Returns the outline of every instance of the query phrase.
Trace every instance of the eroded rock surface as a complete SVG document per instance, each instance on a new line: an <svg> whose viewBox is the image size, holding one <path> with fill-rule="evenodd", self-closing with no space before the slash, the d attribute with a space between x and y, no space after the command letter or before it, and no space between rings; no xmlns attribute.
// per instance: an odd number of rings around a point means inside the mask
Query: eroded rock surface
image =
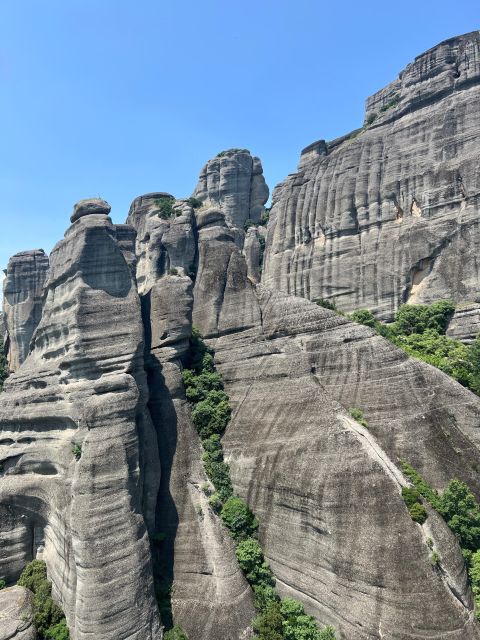
<svg viewBox="0 0 480 640"><path fill-rule="evenodd" d="M127 224L134 228L137 234L136 245L138 290L142 294L150 290L157 280L174 268L182 275L191 273L194 268L195 260L194 215L192 207L185 201L176 201L169 193L158 192L141 196L135 199L131 206L127 219ZM161 218L160 204L164 199L172 200L173 215L168 218Z"/></svg>
<svg viewBox="0 0 480 640"><path fill-rule="evenodd" d="M477 472L480 400L434 368L412 359L368 329L302 299L256 287L247 278L245 262L233 243L219 227L203 250L200 230L199 277L210 286L195 287L194 322L211 340L235 412L224 439L236 491L245 497L261 522L260 537L283 596L298 597L321 622L333 624L345 639L360 640L375 638L409 639L425 637L466 639L480 637L467 584L464 564L457 543L443 521L432 513L424 526L412 522L400 494L406 480L397 467L399 457L409 460L439 489L453 476L464 478L480 495ZM427 539L431 537L443 560L442 572L432 570ZM348 407L362 408L369 423L368 431L349 417Z"/></svg>
<svg viewBox="0 0 480 640"><path fill-rule="evenodd" d="M35 640L37 636L35 628L33 624L33 594L28 590L22 587L17 586L0 590L0 640Z"/></svg>
<svg viewBox="0 0 480 640"><path fill-rule="evenodd" d="M269 191L264 178L262 165L259 157L252 157L248 150L232 149L220 154L208 162L201 172L194 196L211 206L217 206L223 211L228 222L239 229L243 229L245 221L249 219L258 223L264 210L264 206L268 199Z"/></svg>
<svg viewBox="0 0 480 640"><path fill-rule="evenodd" d="M319 141L304 150L298 170L276 188L271 212L263 282L267 286L311 299L321 298L334 299L339 310L350 311L359 308L370 308L381 319L390 321L401 302L429 303L439 299L452 299L456 302L479 302L478 282L480 274L476 248L479 243L480 175L478 171L480 130L480 32L476 31L447 41L419 56L400 75L396 81L367 100L365 127L330 143Z"/></svg>
<svg viewBox="0 0 480 640"><path fill-rule="evenodd" d="M196 224L191 207L178 202L180 215L167 221L159 221L155 201L160 199L157 195L137 198L130 211L129 219L139 230L137 245L139 249L139 285L142 295L147 342L146 363L150 395L149 407L157 433L162 474L156 512L156 532L162 542L154 546L155 576L159 585L172 585L171 614L174 622L180 624L192 640L240 640L248 631L255 614L251 590L236 562L233 543L227 531L209 506L203 487L208 481L202 466L202 450L198 435L190 417L190 409L186 400L181 376L182 364L187 359L192 326L193 282L186 274L188 264L193 263L196 252L194 241ZM202 220L224 219L223 214L207 213Z"/></svg>
<svg viewBox="0 0 480 640"><path fill-rule="evenodd" d="M33 556L46 560L53 593L64 609L73 640L84 640L93 637L105 640L158 640L162 636L154 595L148 530L154 527L157 492L160 473L156 435L146 409L147 389L143 363L144 346L140 302L130 269L117 242L115 227L107 216L96 212L78 218L52 252L43 313L26 360L17 372L7 380L0 404L0 459L2 466L0 481L0 573L11 585Z"/></svg>
<svg viewBox="0 0 480 640"><path fill-rule="evenodd" d="M4 342L6 348L8 365L11 371L17 370L27 356L30 346L30 342L41 317L43 289L48 274L49 264L49 258L42 249L17 253L11 258L8 265L3 286L3 306Z"/></svg>

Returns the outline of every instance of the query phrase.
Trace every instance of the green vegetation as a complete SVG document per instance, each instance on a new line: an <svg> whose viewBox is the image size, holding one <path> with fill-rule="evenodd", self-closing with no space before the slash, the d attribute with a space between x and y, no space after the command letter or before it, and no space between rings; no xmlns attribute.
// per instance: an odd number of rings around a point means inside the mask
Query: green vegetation
<svg viewBox="0 0 480 640"><path fill-rule="evenodd" d="M313 302L319 306L333 311L337 311L336 306L335 300L329 301L331 300L320 298L316 298L311 301Z"/></svg>
<svg viewBox="0 0 480 640"><path fill-rule="evenodd" d="M188 637L179 625L175 624L172 628L164 633L164 640L188 640Z"/></svg>
<svg viewBox="0 0 480 640"><path fill-rule="evenodd" d="M191 197L187 199L187 203L194 209L196 209L202 207L203 203L199 198L193 197Z"/></svg>
<svg viewBox="0 0 480 640"><path fill-rule="evenodd" d="M418 523L423 524L427 518L427 512L425 507L423 504L416 502L412 506L408 508L409 513L413 521Z"/></svg>
<svg viewBox="0 0 480 640"><path fill-rule="evenodd" d="M368 428L368 423L366 419L364 417L363 413L360 409L356 408L349 408L349 413L351 417L361 425L366 428Z"/></svg>
<svg viewBox="0 0 480 640"><path fill-rule="evenodd" d="M246 231L251 227L256 226L256 224L252 219L248 218L247 218L244 223L244 230Z"/></svg>
<svg viewBox="0 0 480 640"><path fill-rule="evenodd" d="M375 113L370 113L366 121L366 125L369 126L373 124L377 117L377 114Z"/></svg>
<svg viewBox="0 0 480 640"><path fill-rule="evenodd" d="M402 470L412 482L419 494L423 496L442 516L451 530L456 536L462 551L467 566L473 592L475 596L476 610L476 617L480 620L480 506L466 484L457 479L451 480L441 495L431 487L413 467L405 461L401 461ZM435 568L442 560L436 551L432 551L430 561ZM407 500L402 489L402 495L406 503L414 494L408 494ZM433 547L433 542L428 538L427 543L431 550Z"/></svg>
<svg viewBox="0 0 480 640"><path fill-rule="evenodd" d="M471 561L471 565L469 571L469 576L471 584L472 590L475 600L475 614L477 619L480 619L480 550L472 554Z"/></svg>
<svg viewBox="0 0 480 640"><path fill-rule="evenodd" d="M0 590L4 589L6 587L6 583L5 580L1 579L0 580Z"/></svg>
<svg viewBox="0 0 480 640"><path fill-rule="evenodd" d="M421 502L419 491L414 487L402 487L402 496L407 507L410 515L413 521L423 524L427 518L427 510Z"/></svg>
<svg viewBox="0 0 480 640"><path fill-rule="evenodd" d="M72 441L72 453L76 460L80 460L82 453L82 447L80 443L77 443Z"/></svg>
<svg viewBox="0 0 480 640"><path fill-rule="evenodd" d="M152 543L155 544L159 544L166 540L166 534L163 532L158 532L153 534L152 534L150 538Z"/></svg>
<svg viewBox="0 0 480 640"><path fill-rule="evenodd" d="M438 567L441 559L439 555L436 551L432 551L432 552L430 556L430 562L433 567Z"/></svg>
<svg viewBox="0 0 480 640"><path fill-rule="evenodd" d="M178 276L179 274L178 269L173 267L168 270L168 274L171 276Z"/></svg>
<svg viewBox="0 0 480 640"><path fill-rule="evenodd" d="M272 207L267 208L267 206L264 210L264 212L261 217L259 225L265 226L268 225L271 208Z"/></svg>
<svg viewBox="0 0 480 640"><path fill-rule="evenodd" d="M173 197L165 196L161 198L154 201L155 204L159 210L158 216L163 219L167 219L171 218L174 214L174 209L173 207L175 200Z"/></svg>
<svg viewBox="0 0 480 640"><path fill-rule="evenodd" d="M236 148L232 148L219 152L216 157L219 158L236 153L240 153L244 152L246 153L250 153L248 149Z"/></svg>
<svg viewBox="0 0 480 640"><path fill-rule="evenodd" d="M420 498L420 494L415 487L402 487L402 496L407 507L408 508L412 507L415 504L421 502Z"/></svg>
<svg viewBox="0 0 480 640"><path fill-rule="evenodd" d="M45 561L34 560L26 566L19 579L17 584L31 590L34 595L33 608L34 606L34 623L38 634L39 640L68 640L69 634L64 615L61 609L54 601L51 596L51 583L48 581Z"/></svg>
<svg viewBox="0 0 480 640"><path fill-rule="evenodd" d="M431 486L427 484L420 474L410 464L405 461L400 461L403 473L408 477L420 495L423 496L432 507L439 511L440 498L436 490L434 490Z"/></svg>
<svg viewBox="0 0 480 640"><path fill-rule="evenodd" d="M201 439L204 452L202 458L206 474L216 490L209 498L209 504L213 511L218 514L235 542L237 560L254 593L256 610L260 613L253 622L255 637L264 640L335 640L334 630L330 627L320 631L313 616L306 615L302 604L290 599L281 601L275 589L275 579L256 536L259 523L245 501L233 494L229 467L224 461L221 438L230 419L231 411L228 397L224 390L222 377L215 371L213 352L202 340L198 330L193 329L190 344L190 360L183 374L186 396L192 407L192 419ZM166 636L170 639L181 640L183 636Z"/></svg>
<svg viewBox="0 0 480 640"><path fill-rule="evenodd" d="M395 107L399 104L400 100L399 96L397 95L396 95L387 103L383 105L380 109L381 112L385 112Z"/></svg>
<svg viewBox="0 0 480 640"><path fill-rule="evenodd" d="M231 496L225 503L220 513L222 520L229 530L232 537L236 540L243 540L255 534L258 528L258 522L246 503L241 499L237 497Z"/></svg>
<svg viewBox="0 0 480 640"><path fill-rule="evenodd" d="M0 335L0 392L3 391L3 384L4 380L8 377L8 366L7 361L5 355L3 340Z"/></svg>
<svg viewBox="0 0 480 640"><path fill-rule="evenodd" d="M438 368L474 392L480 393L480 333L471 345L466 345L459 341L447 337L445 333L455 308L451 301L440 301L429 305L402 305L397 312L393 323L386 325L375 319L371 311L363 309L354 312L350 315L350 319L373 329L411 356L422 360Z"/></svg>

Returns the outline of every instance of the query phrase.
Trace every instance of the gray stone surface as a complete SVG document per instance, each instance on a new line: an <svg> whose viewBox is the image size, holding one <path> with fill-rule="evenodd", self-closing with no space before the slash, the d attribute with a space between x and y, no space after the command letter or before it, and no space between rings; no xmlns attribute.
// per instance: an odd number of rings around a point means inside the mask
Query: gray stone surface
<svg viewBox="0 0 480 640"><path fill-rule="evenodd" d="M37 634L33 622L33 594L28 590L22 587L13 587L0 590L0 640L36 640Z"/></svg>
<svg viewBox="0 0 480 640"><path fill-rule="evenodd" d="M3 307L4 341L7 352L7 360L11 371L16 371L23 362L28 354L32 337L41 318L43 289L48 274L49 264L49 258L42 249L17 253L9 261L3 286Z"/></svg>
<svg viewBox="0 0 480 640"><path fill-rule="evenodd" d="M476 336L480 331L480 303L463 303L458 305L447 329L447 335L452 338L468 343L472 343Z"/></svg>
<svg viewBox="0 0 480 640"><path fill-rule="evenodd" d="M90 215L109 215L111 208L108 202L100 198L91 198L82 200L75 204L71 218L71 222L73 223L82 217Z"/></svg>
<svg viewBox="0 0 480 640"><path fill-rule="evenodd" d="M74 209L73 224L52 252L47 282L37 287L37 269L29 267L10 304L17 314L7 327L21 327L20 305L27 289L43 289L43 304L22 365L6 382L0 401L0 577L12 585L27 562L36 556L46 561L55 597L65 610L73 640L160 640L162 633L154 595L154 575L172 586L172 614L193 640L239 640L251 634L252 594L236 562L232 541L209 507L202 485L207 482L201 462L202 449L190 417L181 378L193 322L216 350L215 357L234 410L223 441L236 491L247 500L261 522L259 535L282 595L297 597L320 622L334 624L342 640L419 640L480 640L465 569L457 541L441 518L430 509L424 526L412 522L400 494L407 481L398 467L400 458L409 461L440 491L453 476L466 481L479 498L480 399L434 368L411 358L369 329L307 301L308 297L335 298L340 308L368 307L387 320L402 301L429 301L444 297L463 303L450 324L449 334L468 340L477 322L478 117L479 35L475 33L446 42L420 57L389 87L368 100L366 129L328 143L319 140L304 151L299 170L276 189L269 225L264 284L259 284L260 229L242 230L247 217L258 221L268 194L258 159L239 149L207 162L194 195L204 202L199 209L160 191L134 200L125 225L113 225L105 201L83 201ZM28 608L28 595L19 592L6 626L1 617L7 591L0 591L0 636L30 640L31 627L16 629L17 612ZM171 197L174 215L162 220L158 200ZM368 429L349 417L352 406L363 410ZM431 567L429 538L442 559L438 570ZM150 547L148 533L163 535ZM75 459L72 445L81 445L81 458Z"/></svg>
<svg viewBox="0 0 480 640"><path fill-rule="evenodd" d="M217 206L223 211L228 221L235 227L242 229L247 218L258 222L264 210L264 206L268 199L269 191L263 176L263 170L260 159L252 156L247 150L229 150L207 162L200 175L198 184L193 195L201 200L210 207Z"/></svg>
<svg viewBox="0 0 480 640"><path fill-rule="evenodd" d="M132 202L127 219L127 224L136 229L137 280L139 293L143 294L151 289L157 279L168 273L170 269L177 269L181 275L189 274L194 267L195 259L194 219L192 207L188 205L186 201L177 201L173 200L174 214L171 218L163 219L159 216L159 201L163 198L172 196L163 192L157 192L138 197Z"/></svg>
<svg viewBox="0 0 480 640"><path fill-rule="evenodd" d="M478 170L480 141L480 31L446 41L416 58L393 83L367 100L365 128L330 143L314 143L304 151L298 170L276 188L271 212L263 284L310 299L321 298L334 299L339 309L349 311L359 308L371 308L380 319L390 320L400 304L406 302L428 303L435 300L451 298L456 302L479 302L479 264L477 258L479 242L480 174Z"/></svg>
<svg viewBox="0 0 480 640"><path fill-rule="evenodd" d="M247 269L248 275L252 282L259 283L261 278L261 252L259 239L261 231L255 227L250 227L247 231L244 244L244 253L247 265Z"/></svg>
<svg viewBox="0 0 480 640"><path fill-rule="evenodd" d="M174 623L179 623L192 640L238 640L244 637L255 614L251 591L236 562L233 543L218 517L214 515L208 504L208 499L202 488L208 481L202 466L202 447L190 417L190 408L186 401L181 377L182 363L188 354L192 323L193 286L190 277L165 275L158 278L150 290L144 293L143 301L148 353L146 359L150 396L149 407L157 433L162 474L157 506L156 531L166 538L160 545L154 547L154 559L159 581L172 583L172 610ZM152 282L151 273L146 280Z"/></svg>
<svg viewBox="0 0 480 640"><path fill-rule="evenodd" d="M154 595L148 529L153 529L160 472L156 436L146 408L147 386L143 363L144 346L140 302L131 272L116 239L116 229L106 215L83 216L68 229L64 238L52 251L42 318L37 328L29 355L20 369L7 380L0 404L0 459L2 466L0 481L0 575L10 584L15 581L26 563L36 556L46 560L54 595L64 608L73 640L85 640L92 637L104 640L157 640L162 637ZM81 446L81 458L76 460L72 450L73 442Z"/></svg>
<svg viewBox="0 0 480 640"><path fill-rule="evenodd" d="M194 291L193 321L210 339L233 406L233 418L223 439L236 489L249 503L261 522L260 537L283 595L299 598L321 622L334 624L344 639L363 640L380 637L405 640L421 637L466 639L480 637L458 545L443 521L432 513L423 527L412 522L399 492L406 482L397 465L399 457L411 461L435 487L441 488L454 476L465 479L480 496L477 471L479 438L480 400L434 368L412 359L370 330L307 301L250 284L244 258L222 229L209 230L208 241L200 231L199 274ZM442 558L442 571L434 572L429 561L428 538L432 538ZM349 417L348 407L362 408L369 423L368 431Z"/></svg>

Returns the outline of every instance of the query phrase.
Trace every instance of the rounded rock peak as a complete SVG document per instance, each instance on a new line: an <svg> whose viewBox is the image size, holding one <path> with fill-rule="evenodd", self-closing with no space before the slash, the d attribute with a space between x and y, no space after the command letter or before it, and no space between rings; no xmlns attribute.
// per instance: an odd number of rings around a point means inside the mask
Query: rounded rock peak
<svg viewBox="0 0 480 640"><path fill-rule="evenodd" d="M111 208L108 202L100 198L90 198L81 200L75 204L70 220L73 223L82 217L89 215L109 215Z"/></svg>

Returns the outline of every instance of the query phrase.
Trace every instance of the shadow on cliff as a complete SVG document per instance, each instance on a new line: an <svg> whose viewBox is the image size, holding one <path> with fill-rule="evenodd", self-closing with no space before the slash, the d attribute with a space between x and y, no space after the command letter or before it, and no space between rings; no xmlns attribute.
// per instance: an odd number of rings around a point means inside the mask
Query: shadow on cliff
<svg viewBox="0 0 480 640"><path fill-rule="evenodd" d="M155 532L152 537L152 553L156 596L162 621L167 631L173 626L171 595L174 573L174 548L179 520L178 512L170 490L170 486L173 460L177 446L177 416L174 404L162 370L162 365L151 351L150 308L150 297L147 295L142 298L142 309L145 331L145 365L150 395L148 405L157 436L161 473L161 478L157 501L155 523Z"/></svg>

